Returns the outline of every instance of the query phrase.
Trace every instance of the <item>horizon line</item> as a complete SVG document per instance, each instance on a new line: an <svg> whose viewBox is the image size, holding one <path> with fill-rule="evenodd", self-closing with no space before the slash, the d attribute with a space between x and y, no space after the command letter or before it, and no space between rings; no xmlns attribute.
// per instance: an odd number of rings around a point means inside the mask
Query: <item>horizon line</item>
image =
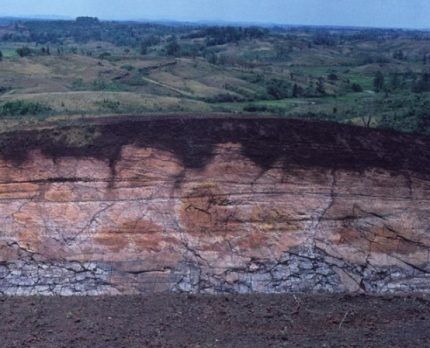
<svg viewBox="0 0 430 348"><path fill-rule="evenodd" d="M40 21L44 20L59 21L73 21L79 17L88 17L97 18L103 22L124 22L147 23L153 22L158 23L164 23L193 24L211 24L215 25L219 24L242 25L249 25L265 27L266 26L274 27L278 26L293 27L314 27L364 29L386 29L417 31L426 31L430 30L430 27L407 27L385 26L372 26L360 25L338 24L300 24L284 23L265 21L248 21L234 20L212 19L178 19L160 18L156 19L142 18L111 18L88 15L77 16L55 15L43 15L39 14L31 15L6 15L0 14L0 19L18 19L36 20Z"/></svg>

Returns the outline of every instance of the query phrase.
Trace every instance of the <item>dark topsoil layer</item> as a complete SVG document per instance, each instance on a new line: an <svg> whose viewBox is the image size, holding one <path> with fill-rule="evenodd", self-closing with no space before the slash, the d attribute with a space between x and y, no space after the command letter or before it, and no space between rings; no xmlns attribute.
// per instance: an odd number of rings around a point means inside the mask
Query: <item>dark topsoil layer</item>
<svg viewBox="0 0 430 348"><path fill-rule="evenodd" d="M108 161L113 168L119 157L122 146L128 144L153 147L173 152L184 164L187 168L202 168L212 157L215 144L229 142L240 143L243 147L243 154L252 160L263 169L270 168L275 162L287 168L298 166L303 167L310 166L337 169L363 170L369 168L378 168L396 171L412 171L428 175L430 166L430 137L398 133L392 131L370 129L324 122L314 122L276 118L248 117L194 117L188 116L160 117L132 117L106 118L91 122L83 122L79 125L40 130L30 130L0 134L0 156L18 164L26 159L30 150L41 149L45 154L55 158L65 156L90 156ZM85 142L70 142L71 137L78 132Z"/></svg>
<svg viewBox="0 0 430 348"><path fill-rule="evenodd" d="M430 347L430 300L429 296L411 297L376 297L337 295L326 296L282 295L188 296L172 295L155 295L147 297L130 297L12 298L0 298L0 333L0 347L89 347L93 348L104 347L289 347Z"/></svg>

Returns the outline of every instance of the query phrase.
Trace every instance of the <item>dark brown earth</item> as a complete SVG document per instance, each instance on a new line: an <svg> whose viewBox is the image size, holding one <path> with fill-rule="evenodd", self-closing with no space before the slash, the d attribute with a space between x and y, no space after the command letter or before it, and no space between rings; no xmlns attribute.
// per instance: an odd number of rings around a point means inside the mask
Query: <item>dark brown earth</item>
<svg viewBox="0 0 430 348"><path fill-rule="evenodd" d="M30 151L38 149L44 154L54 159L66 156L99 158L108 161L114 167L123 146L130 144L140 147L149 147L172 152L187 168L202 169L213 155L214 145L222 143L241 143L243 155L250 159L262 169L270 168L276 161L285 168L298 167L314 167L355 170L360 171L370 168L377 168L395 171L409 170L427 175L430 164L430 138L413 134L407 134L381 129L373 129L327 122L315 122L278 118L256 117L214 117L201 118L186 116L173 118L160 116L155 118L144 117L103 119L88 123L51 129L18 131L0 134L0 158L18 163L25 161ZM80 133L79 141L70 143L70 139L76 133Z"/></svg>
<svg viewBox="0 0 430 348"><path fill-rule="evenodd" d="M33 298L0 298L1 330L0 347L7 347L165 347L360 347L430 347L430 296L378 297L339 295L322 296L300 295L189 296L171 295L155 295L147 297L79 297L61 298L55 297Z"/></svg>

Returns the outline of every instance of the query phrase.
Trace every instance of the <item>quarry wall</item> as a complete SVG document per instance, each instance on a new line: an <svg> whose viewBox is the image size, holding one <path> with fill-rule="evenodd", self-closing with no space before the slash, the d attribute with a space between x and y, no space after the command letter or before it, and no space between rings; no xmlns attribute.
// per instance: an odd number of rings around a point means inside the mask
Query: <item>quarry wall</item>
<svg viewBox="0 0 430 348"><path fill-rule="evenodd" d="M89 125L0 134L0 293L11 295L101 295L164 292L218 293L349 292L385 293L406 292L430 292L430 138L333 124L267 118L161 118L155 119L118 120Z"/></svg>

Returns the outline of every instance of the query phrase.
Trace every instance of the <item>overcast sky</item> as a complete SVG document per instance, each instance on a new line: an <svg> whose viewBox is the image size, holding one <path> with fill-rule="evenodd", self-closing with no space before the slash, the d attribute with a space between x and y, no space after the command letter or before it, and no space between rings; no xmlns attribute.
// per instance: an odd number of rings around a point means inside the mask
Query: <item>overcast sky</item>
<svg viewBox="0 0 430 348"><path fill-rule="evenodd" d="M290 24L325 25L339 25L389 27L422 28L430 28L430 0L0 0L0 16L58 15L75 17L81 15L96 16L103 19L137 19L189 21L212 20Z"/></svg>

